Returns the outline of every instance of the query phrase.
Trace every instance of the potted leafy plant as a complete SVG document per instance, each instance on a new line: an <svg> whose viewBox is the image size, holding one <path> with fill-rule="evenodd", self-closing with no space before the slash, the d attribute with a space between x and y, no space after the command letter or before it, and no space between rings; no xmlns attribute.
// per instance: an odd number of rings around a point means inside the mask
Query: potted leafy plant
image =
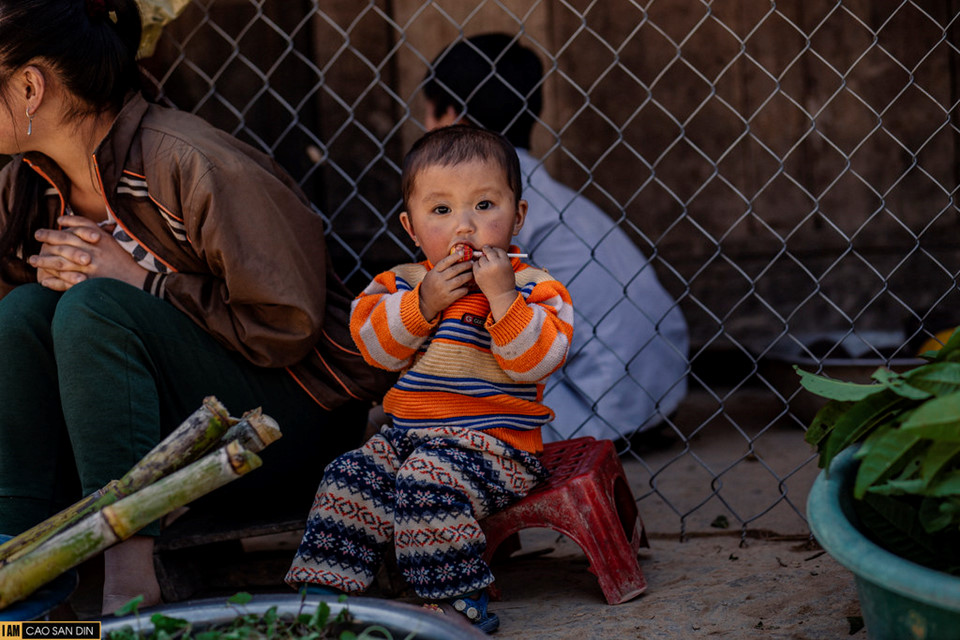
<svg viewBox="0 0 960 640"><path fill-rule="evenodd" d="M960 331L955 332L941 349L923 354L926 363L899 374L880 368L873 374L874 384L859 384L832 379L799 370L803 388L828 400L815 416L804 438L818 449L821 472L810 493L807 508L811 531L826 551L854 573L868 635L873 639L934 638L960 638Z"/></svg>

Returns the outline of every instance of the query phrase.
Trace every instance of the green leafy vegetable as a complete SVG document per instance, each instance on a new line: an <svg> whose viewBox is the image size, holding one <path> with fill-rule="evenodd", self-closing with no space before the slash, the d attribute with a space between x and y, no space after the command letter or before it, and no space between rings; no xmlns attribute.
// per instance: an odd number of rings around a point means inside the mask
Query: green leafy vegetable
<svg viewBox="0 0 960 640"><path fill-rule="evenodd" d="M834 457L849 446L859 444L855 457L860 461L854 488L855 504L862 523L882 545L904 557L939 570L960 573L960 331L955 331L941 350L923 354L929 362L902 373L880 369L873 374L874 384L859 384L840 381L797 369L802 387L827 400L808 428L805 438L819 453L819 465L828 470Z"/></svg>
<svg viewBox="0 0 960 640"><path fill-rule="evenodd" d="M227 602L231 604L238 605L244 605L249 603L252 599L252 594L245 592L238 592L229 598Z"/></svg>
<svg viewBox="0 0 960 640"><path fill-rule="evenodd" d="M141 594L127 602L118 609L115 613L116 616L123 616L133 614L139 612L139 606L144 598Z"/></svg>
<svg viewBox="0 0 960 640"><path fill-rule="evenodd" d="M394 636L386 627L371 624L358 632L346 608L341 609L337 616L331 618L330 606L322 600L312 612L303 611L293 616L279 614L274 606L259 615L247 612L243 607L254 599L250 594L241 592L228 599L227 603L238 608L237 615L231 622L198 628L187 621L157 613L150 617L154 629L149 632L135 630L128 626L109 634L106 640L393 640ZM132 600L119 609L117 615L125 615L138 612L142 597ZM413 640L412 634L402 640Z"/></svg>
<svg viewBox="0 0 960 640"><path fill-rule="evenodd" d="M862 384L840 381L807 372L794 365L794 369L800 376L801 385L810 392L833 400L844 401L858 401L882 390L883 386L876 384Z"/></svg>
<svg viewBox="0 0 960 640"><path fill-rule="evenodd" d="M838 419L852 406L853 402L843 402L835 400L830 400L816 414L811 424L806 431L805 440L812 445L819 447L833 429Z"/></svg>
<svg viewBox="0 0 960 640"><path fill-rule="evenodd" d="M907 456L911 455L920 442L920 438L915 435L890 427L874 432L865 445L869 445L866 455L862 459L855 484L854 495L855 499L862 499L868 488L887 477L899 467L905 466Z"/></svg>
<svg viewBox="0 0 960 640"><path fill-rule="evenodd" d="M868 435L871 431L888 422L908 406L909 401L886 388L878 393L871 395L854 404L838 418L832 430L827 437L825 445L821 448L820 467L828 468L833 458L844 449Z"/></svg>
<svg viewBox="0 0 960 640"><path fill-rule="evenodd" d="M960 391L960 362L943 362L935 363L918 367L900 376L912 387L926 391L933 395L940 396Z"/></svg>

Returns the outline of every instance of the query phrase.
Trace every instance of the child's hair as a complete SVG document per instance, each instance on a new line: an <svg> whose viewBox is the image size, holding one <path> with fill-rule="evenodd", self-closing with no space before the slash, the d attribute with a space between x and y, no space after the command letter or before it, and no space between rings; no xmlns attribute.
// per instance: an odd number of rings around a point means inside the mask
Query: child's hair
<svg viewBox="0 0 960 640"><path fill-rule="evenodd" d="M427 133L415 143L405 157L402 164L401 185L404 208L409 211L409 199L413 191L416 178L428 166L452 166L475 160L492 162L504 171L507 182L513 193L515 204L519 203L522 195L522 182L519 161L515 148L503 135L468 125L458 124L437 129Z"/></svg>

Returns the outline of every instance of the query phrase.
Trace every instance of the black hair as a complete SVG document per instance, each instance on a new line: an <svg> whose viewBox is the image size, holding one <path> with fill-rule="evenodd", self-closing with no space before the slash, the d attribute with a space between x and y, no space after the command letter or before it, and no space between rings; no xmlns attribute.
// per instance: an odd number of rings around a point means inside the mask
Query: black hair
<svg viewBox="0 0 960 640"><path fill-rule="evenodd" d="M140 72L136 57L141 35L141 18L136 0L0 0L0 83L4 82L17 70L32 63L45 67L57 75L60 82L80 102L75 107L75 116L120 109L127 93L140 88Z"/></svg>
<svg viewBox="0 0 960 640"><path fill-rule="evenodd" d="M401 187L405 210L410 211L409 198L415 186L416 177L428 166L451 166L476 160L491 161L504 171L507 182L513 193L515 205L522 198L522 177L518 157L514 147L506 137L500 134L468 125L454 125L440 128L427 133L417 140L406 155L402 164Z"/></svg>
<svg viewBox="0 0 960 640"><path fill-rule="evenodd" d="M542 88L543 66L537 54L532 50L519 44L515 37L502 33L492 33L474 36L451 45L435 59L425 80L424 94L433 104L435 118L441 117L450 107L481 127L504 134L515 147L529 149L532 129L542 109Z"/></svg>
<svg viewBox="0 0 960 640"><path fill-rule="evenodd" d="M0 101L8 102L3 89L17 71L32 63L44 72L53 74L66 90L68 109L64 115L68 120L120 110L127 94L141 88L141 74L136 58L141 36L141 18L136 0L0 0ZM25 254L36 245L32 237L37 220L41 189L40 180L33 170L19 163L10 218L0 240L0 259L6 272L16 251L22 247Z"/></svg>

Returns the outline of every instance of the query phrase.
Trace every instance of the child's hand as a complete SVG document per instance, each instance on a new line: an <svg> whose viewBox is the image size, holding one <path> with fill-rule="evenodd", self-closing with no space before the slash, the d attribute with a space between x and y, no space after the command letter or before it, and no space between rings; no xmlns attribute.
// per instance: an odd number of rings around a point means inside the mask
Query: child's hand
<svg viewBox="0 0 960 640"><path fill-rule="evenodd" d="M516 299L517 293L515 286L515 278L511 261L505 250L486 245L482 249L483 254L476 262L473 267L473 274L477 285L488 299L494 321L499 321L505 314Z"/></svg>
<svg viewBox="0 0 960 640"><path fill-rule="evenodd" d="M473 264L469 261L461 262L461 255L456 252L440 260L426 275L420 284L419 295L419 304L422 315L429 322L454 302L468 293L469 289L469 284L473 279Z"/></svg>

